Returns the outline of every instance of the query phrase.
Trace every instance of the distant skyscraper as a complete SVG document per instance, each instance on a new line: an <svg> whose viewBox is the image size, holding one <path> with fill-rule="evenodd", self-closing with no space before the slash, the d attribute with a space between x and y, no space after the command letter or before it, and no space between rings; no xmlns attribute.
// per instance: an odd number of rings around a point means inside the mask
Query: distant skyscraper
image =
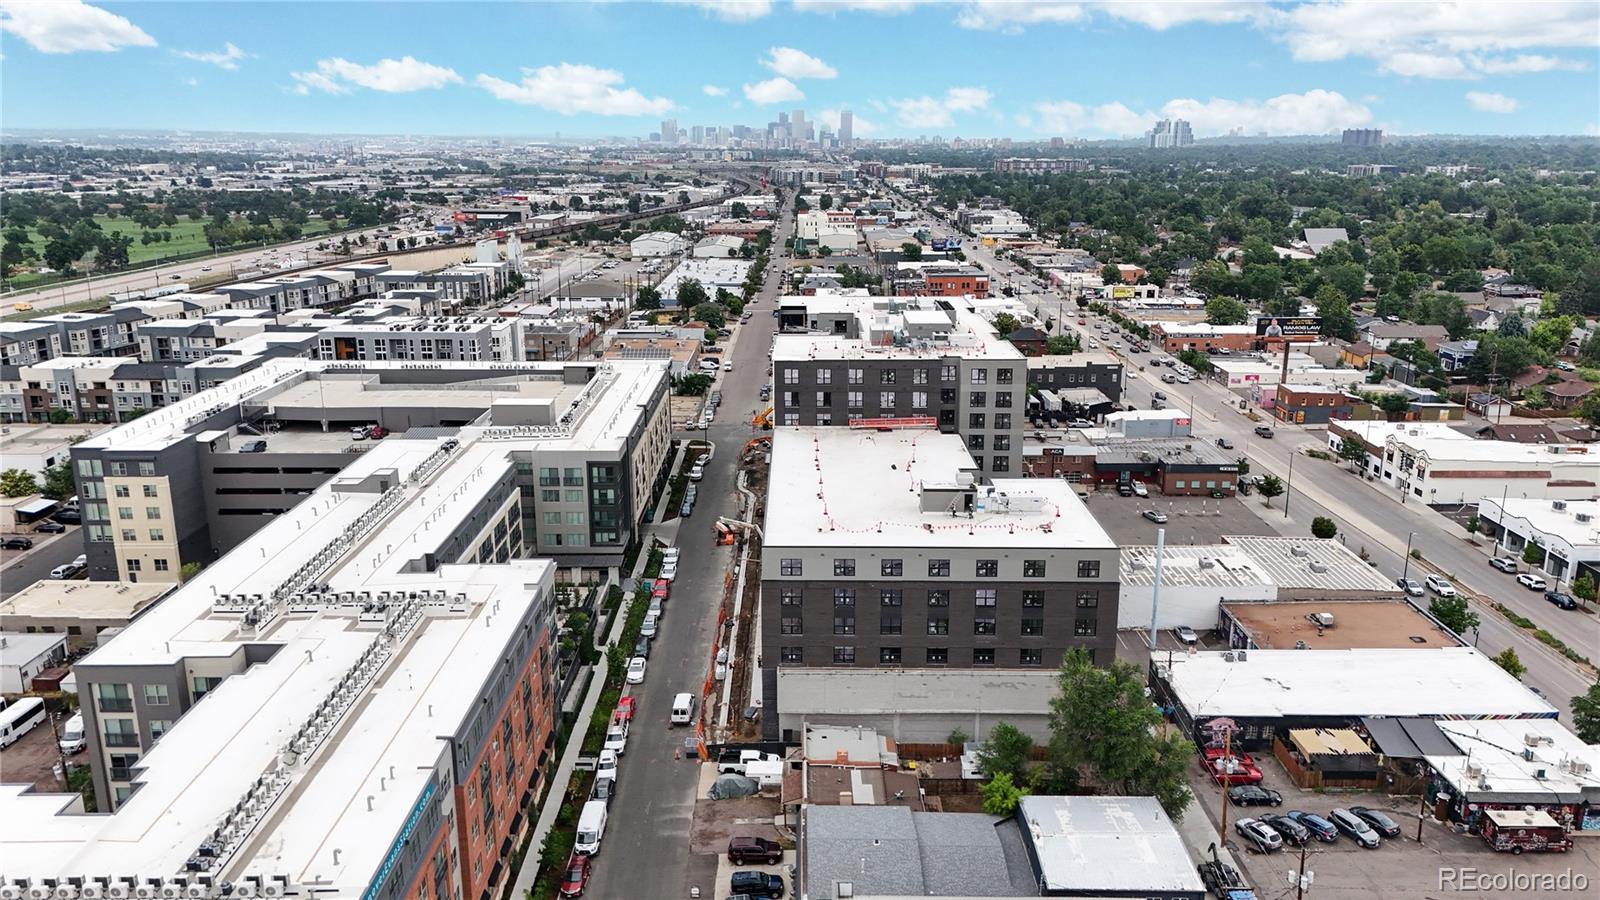
<svg viewBox="0 0 1600 900"><path fill-rule="evenodd" d="M810 128L806 120L806 115L804 109L796 109L792 115L789 134L792 140L799 141L809 140Z"/></svg>
<svg viewBox="0 0 1600 900"><path fill-rule="evenodd" d="M1383 131L1379 129L1345 129L1342 133L1342 144L1346 146L1381 146L1383 142Z"/></svg>
<svg viewBox="0 0 1600 900"><path fill-rule="evenodd" d="M661 142L665 145L676 145L678 138L678 125L675 119L662 120L661 127Z"/></svg>
<svg viewBox="0 0 1600 900"><path fill-rule="evenodd" d="M705 142L705 130L703 126L692 126L690 133L690 142L691 146L704 146Z"/></svg>
<svg viewBox="0 0 1600 900"><path fill-rule="evenodd" d="M1183 119L1159 120L1148 135L1148 146L1153 149L1190 146L1194 140L1190 123Z"/></svg>
<svg viewBox="0 0 1600 900"><path fill-rule="evenodd" d="M845 109L839 113L838 139L840 146L847 149L852 145L853 137L853 114L851 110Z"/></svg>

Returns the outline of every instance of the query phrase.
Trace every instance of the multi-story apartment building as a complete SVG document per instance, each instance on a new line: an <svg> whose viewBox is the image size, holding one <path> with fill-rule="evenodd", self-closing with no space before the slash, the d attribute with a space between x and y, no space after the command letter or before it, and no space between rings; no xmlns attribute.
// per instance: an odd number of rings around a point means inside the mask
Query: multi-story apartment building
<svg viewBox="0 0 1600 900"><path fill-rule="evenodd" d="M137 355L138 345L134 331L136 324L149 317L137 308L116 308L103 312L76 312L42 316L23 323L0 323L0 364L25 365L65 356L111 357Z"/></svg>
<svg viewBox="0 0 1600 900"><path fill-rule="evenodd" d="M999 172L1037 174L1048 173L1088 171L1092 166L1088 160L1063 158L1032 158L1011 157L994 159L993 170Z"/></svg>
<svg viewBox="0 0 1600 900"><path fill-rule="evenodd" d="M515 317L481 316L473 317L436 316L432 317L391 317L372 323L331 325L318 332L318 357L325 360L354 361L414 360L421 361L446 360L481 361L519 361L526 358L522 321Z"/></svg>
<svg viewBox="0 0 1600 900"><path fill-rule="evenodd" d="M84 815L78 799L11 784L0 790L0 843L30 851L6 860L8 884L80 884L109 896L156 887L175 896L210 896L274 897L313 891L328 898L492 898L509 878L511 841L529 816L555 742L554 565L525 558L514 442L485 429L387 442L361 456L338 477L139 617L76 666L100 815Z"/></svg>
<svg viewBox="0 0 1600 900"><path fill-rule="evenodd" d="M1100 391L1111 402L1120 402L1125 384L1125 371L1121 362L1110 353L1094 351L1082 351L1069 355L1050 355L1029 357L1027 361L1028 383L1042 390L1080 389L1087 388Z"/></svg>
<svg viewBox="0 0 1600 900"><path fill-rule="evenodd" d="M670 448L667 364L651 361L572 364L509 362L338 362L240 357L237 370L226 365L235 358L209 360L183 370L202 393L74 446L72 454L83 511L85 549L91 579L174 581L185 563L208 564L242 544L383 442L351 438L349 428L380 425L403 441L413 429L459 429L478 422L506 426L525 438L515 445L522 528L532 551L578 570L572 580L619 565L628 544L634 539Z"/></svg>
<svg viewBox="0 0 1600 900"><path fill-rule="evenodd" d="M476 263L467 263L437 272L421 272L410 270L388 270L377 275L376 280L379 291L397 290L438 289L444 299L473 303L485 303L499 296L506 288L512 269L508 263Z"/></svg>
<svg viewBox="0 0 1600 900"><path fill-rule="evenodd" d="M1053 479L997 478L983 484L982 474L960 438L926 427L886 428L779 427L774 431L770 487L764 531L761 639L763 666L776 668L775 695L766 699L785 731L798 731L813 713L840 724L870 723L906 740L936 739L958 725L970 729L1006 708L991 690L994 682L1041 683L1032 704L1005 710L1040 725L1050 693L1046 684L1068 650L1080 647L1104 665L1113 659L1118 591L1118 548L1065 482ZM943 685L933 706L926 696L929 678Z"/></svg>
<svg viewBox="0 0 1600 900"><path fill-rule="evenodd" d="M780 312L781 329L774 346L774 423L791 426L847 425L875 420L926 419L942 432L962 435L981 474L1003 476L1021 472L1021 435L1026 413L1027 360L1015 346L999 338L988 323L955 298L857 296L845 293L820 293L814 296L785 297Z"/></svg>

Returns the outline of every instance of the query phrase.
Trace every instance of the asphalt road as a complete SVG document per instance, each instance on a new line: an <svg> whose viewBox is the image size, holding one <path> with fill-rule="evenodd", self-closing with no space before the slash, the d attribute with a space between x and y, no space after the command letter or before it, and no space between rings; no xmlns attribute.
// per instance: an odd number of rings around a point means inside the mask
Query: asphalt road
<svg viewBox="0 0 1600 900"><path fill-rule="evenodd" d="M689 886L699 886L702 897L723 896L725 886L713 885L716 858L690 855L690 835L699 769L685 740L693 735L689 728L669 726L671 700L679 692L699 693L711 666L711 648L725 576L734 560L730 548L715 546L711 528L717 517L738 512L736 476L738 455L752 435L749 411L758 407L758 387L767 380L750 373L765 372L776 321L771 315L779 295L778 279L769 273L747 324L737 327L732 348L724 356L734 362L736 377L720 376L714 387L724 393L720 412L708 430L678 436L711 440L717 448L698 490L699 499L692 515L680 523L677 541L683 560L647 665L646 683L632 687L639 707L619 769L618 789L587 894L598 898L689 896ZM788 215L773 238L773 247L782 247L791 227Z"/></svg>
<svg viewBox="0 0 1600 900"><path fill-rule="evenodd" d="M84 552L81 529L77 526L69 526L67 531L59 535L27 534L36 542L30 550L0 550L0 600L9 597L39 580L47 578L55 567L69 562Z"/></svg>

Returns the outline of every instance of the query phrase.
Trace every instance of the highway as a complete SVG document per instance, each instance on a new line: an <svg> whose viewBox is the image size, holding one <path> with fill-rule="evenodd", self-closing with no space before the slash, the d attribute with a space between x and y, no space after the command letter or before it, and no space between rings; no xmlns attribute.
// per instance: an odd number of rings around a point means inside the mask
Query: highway
<svg viewBox="0 0 1600 900"><path fill-rule="evenodd" d="M1288 482L1293 459L1292 489L1272 502L1278 516L1287 504L1289 533L1308 534L1311 518L1320 515L1335 519L1348 547L1367 550L1380 571L1393 578L1429 574L1406 556L1407 540L1423 559L1472 594L1481 625L1463 637L1491 655L1511 646L1528 669L1523 681L1538 690L1570 721L1569 699L1584 692L1595 678L1476 598L1501 602L1592 660L1600 661L1600 617L1591 612L1561 610L1488 565L1490 543L1475 546L1460 526L1423 504L1402 504L1393 489L1351 474L1346 463L1319 460L1303 455L1307 449L1327 449L1325 429L1281 424L1264 415L1261 421L1273 426L1275 438L1263 441L1253 434L1256 424L1239 407L1240 398L1215 381L1199 378L1189 385L1161 383L1159 374L1167 369L1147 365L1160 350L1134 355L1126 348L1108 347L1096 328L1101 320L1090 315L1088 326L1077 326L1076 304L1051 291L1037 288L1033 275L995 257L987 247L964 241L963 252L990 272L996 291L1008 280L1040 319L1058 317L1063 307L1068 313L1061 321L1085 340L1094 339L1124 360L1127 373L1124 403L1149 409L1152 391L1165 391L1169 407L1192 409L1195 435L1206 441L1227 437L1250 463L1252 474L1272 473ZM935 236L963 237L935 220ZM1416 598L1425 606L1429 598Z"/></svg>
<svg viewBox="0 0 1600 900"><path fill-rule="evenodd" d="M723 356L733 362L735 372L720 374L713 388L723 391L721 410L707 431L676 435L682 439L708 438L715 446L714 458L707 469L693 514L679 525L677 540L683 559L648 664L646 682L631 689L639 708L620 767L617 793L587 895L600 898L688 896L690 886L699 886L702 897L724 897L726 885L713 885L716 857L691 854L690 837L699 767L684 743L692 731L668 725L672 697L679 692L699 693L709 669L712 641L726 573L734 561L729 547L715 547L711 523L737 512L736 473L738 455L752 435L750 411L756 408L776 321L771 312L775 309L781 280L769 272L752 310L751 322L736 327L731 348ZM773 238L773 254L780 253L793 225L786 210ZM772 272L783 271L779 261Z"/></svg>

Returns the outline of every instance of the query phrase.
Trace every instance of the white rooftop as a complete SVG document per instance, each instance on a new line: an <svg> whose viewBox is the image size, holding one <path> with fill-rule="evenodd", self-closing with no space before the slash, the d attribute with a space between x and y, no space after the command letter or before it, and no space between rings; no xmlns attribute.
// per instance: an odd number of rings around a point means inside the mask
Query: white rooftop
<svg viewBox="0 0 1600 900"><path fill-rule="evenodd" d="M1520 519L1539 534L1557 537L1585 556L1600 552L1600 500L1576 500L1560 501L1563 507L1557 508L1552 500L1540 499L1506 498L1503 502L1500 496L1487 496L1479 501L1480 511L1485 511L1497 520L1501 518L1497 511L1502 505L1506 518L1513 523Z"/></svg>
<svg viewBox="0 0 1600 900"><path fill-rule="evenodd" d="M1157 891L1204 891L1204 885L1192 864L1185 842L1155 797L1028 796L1023 798L1018 812L1034 845L1044 890L1052 893L1077 891L1147 893Z"/></svg>
<svg viewBox="0 0 1600 900"><path fill-rule="evenodd" d="M1451 757L1427 756L1428 764L1464 794L1468 800L1538 803L1600 803L1600 745L1587 745L1560 722L1547 720L1494 720L1442 721L1435 723L1462 753Z"/></svg>
<svg viewBox="0 0 1600 900"><path fill-rule="evenodd" d="M995 479L992 485L977 486L978 507L971 517L922 510L922 488L953 490L964 481L970 486L976 468L960 436L927 429L884 431L838 427L781 427L774 429L765 544L782 547L823 546L858 543L889 547L1113 548L1115 543L1087 510L1069 483L1055 479Z"/></svg>
<svg viewBox="0 0 1600 900"><path fill-rule="evenodd" d="M1425 649L1251 650L1244 661L1227 661L1233 652L1200 652L1172 657L1170 681L1178 699L1197 722L1217 715L1238 718L1405 716L1452 718L1487 716L1553 718L1558 713L1550 704L1539 698L1487 657L1469 646Z"/></svg>

